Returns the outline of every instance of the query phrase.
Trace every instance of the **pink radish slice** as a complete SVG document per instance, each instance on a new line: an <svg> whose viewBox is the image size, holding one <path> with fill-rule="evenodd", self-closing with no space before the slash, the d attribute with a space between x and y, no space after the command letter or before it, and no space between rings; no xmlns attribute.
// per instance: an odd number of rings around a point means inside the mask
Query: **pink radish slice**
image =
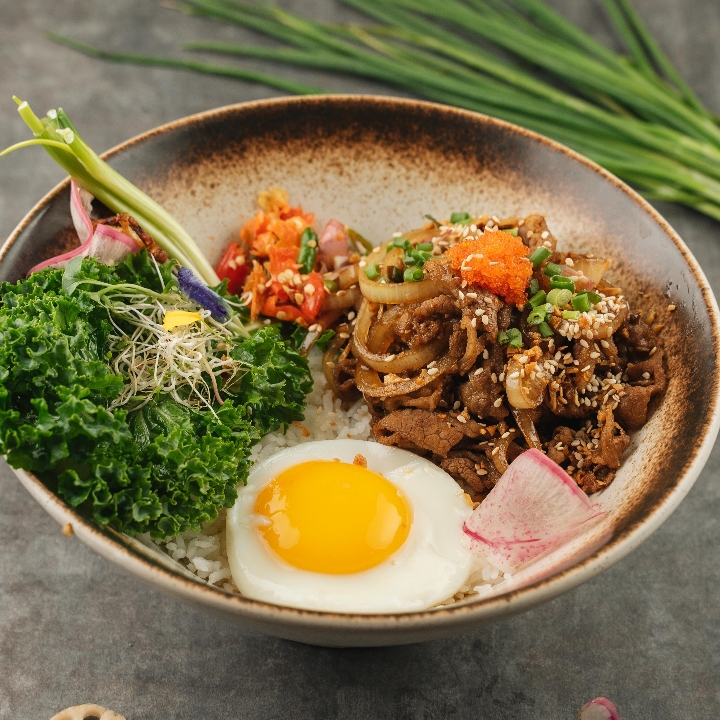
<svg viewBox="0 0 720 720"><path fill-rule="evenodd" d="M93 235L93 228L89 213L90 205L92 201L92 196L84 190L83 192L74 179L71 182L71 188L70 207L73 223L81 243L82 244L86 243ZM85 198L80 194L84 192Z"/></svg>
<svg viewBox="0 0 720 720"><path fill-rule="evenodd" d="M475 510L464 526L465 531L488 557L491 562L505 571L509 571L557 547L577 533L578 529L591 521L604 517L605 513L596 505L591 504L586 495L562 468L537 449L529 449L513 461L484 501Z"/></svg>
<svg viewBox="0 0 720 720"><path fill-rule="evenodd" d="M620 714L614 704L605 698L599 697L583 706L579 715L579 720L621 720Z"/></svg>
<svg viewBox="0 0 720 720"><path fill-rule="evenodd" d="M30 269L26 276L49 267L58 268L64 268L75 257L79 255L83 257L92 257L104 264L116 264L125 258L128 254L136 252L141 248L133 239L112 227L98 224L94 233L85 243L73 250L42 262Z"/></svg>
<svg viewBox="0 0 720 720"><path fill-rule="evenodd" d="M350 253L349 244L349 238L344 225L337 220L331 219L327 224L321 234L318 241L319 251L319 258L330 270L336 270L346 263Z"/></svg>

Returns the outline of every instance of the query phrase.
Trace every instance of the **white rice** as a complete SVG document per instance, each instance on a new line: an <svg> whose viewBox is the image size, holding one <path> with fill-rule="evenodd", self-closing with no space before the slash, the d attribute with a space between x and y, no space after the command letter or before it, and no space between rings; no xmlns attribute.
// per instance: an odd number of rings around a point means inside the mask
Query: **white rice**
<svg viewBox="0 0 720 720"><path fill-rule="evenodd" d="M353 439L374 441L370 426L371 415L362 397L347 409L343 409L341 401L334 397L328 386L321 368L322 353L313 348L308 359L314 388L307 397L307 405L303 422L291 425L284 434L280 431L268 434L254 447L251 456L254 461L265 459L282 449L310 441L348 438ZM192 530L162 541L151 540L148 534L138 538L146 544L152 543L189 571L209 584L230 592L240 594L232 580L225 544L225 523L226 513L223 509L216 520L203 525L201 533ZM454 596L439 605L444 606L488 592L510 577L493 565L482 554L476 554L474 566L467 581Z"/></svg>

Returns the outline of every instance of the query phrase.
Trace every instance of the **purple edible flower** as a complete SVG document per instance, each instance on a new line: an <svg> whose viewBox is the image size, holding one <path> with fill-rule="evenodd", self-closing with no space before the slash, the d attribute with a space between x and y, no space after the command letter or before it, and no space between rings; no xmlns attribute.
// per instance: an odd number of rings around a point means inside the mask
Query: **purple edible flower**
<svg viewBox="0 0 720 720"><path fill-rule="evenodd" d="M219 295L199 281L197 277L189 270L185 267L181 267L178 272L177 277L180 289L186 297L211 312L212 317L216 320L221 322L227 319L228 315L228 310L223 300Z"/></svg>

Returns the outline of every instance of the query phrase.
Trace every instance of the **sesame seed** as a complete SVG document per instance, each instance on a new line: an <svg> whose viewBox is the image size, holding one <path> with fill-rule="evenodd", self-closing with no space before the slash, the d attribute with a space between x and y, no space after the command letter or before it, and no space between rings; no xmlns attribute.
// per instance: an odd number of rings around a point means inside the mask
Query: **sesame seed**
<svg viewBox="0 0 720 720"><path fill-rule="evenodd" d="M560 450L564 449L563 448L563 444L562 442L558 442L555 447L555 449Z"/></svg>
<svg viewBox="0 0 720 720"><path fill-rule="evenodd" d="M647 380L651 377L649 372L644 372L642 375L643 378Z"/></svg>
<svg viewBox="0 0 720 720"><path fill-rule="evenodd" d="M589 348L589 345L587 341L583 339L582 339L579 341L582 346L586 348Z"/></svg>
<svg viewBox="0 0 720 720"><path fill-rule="evenodd" d="M525 364L528 360L528 357L524 355L518 358L518 362L521 364Z"/></svg>
<svg viewBox="0 0 720 720"><path fill-rule="evenodd" d="M312 296L315 292L315 287L310 283L306 284L303 288L306 295Z"/></svg>
<svg viewBox="0 0 720 720"><path fill-rule="evenodd" d="M553 248L552 247L552 242L548 240L546 240L543 242L543 246L548 248L549 249Z"/></svg>
<svg viewBox="0 0 720 720"><path fill-rule="evenodd" d="M603 348L609 348L610 346L609 342L606 340L602 340L600 341Z"/></svg>
<svg viewBox="0 0 720 720"><path fill-rule="evenodd" d="M572 259L568 257L568 258L565 259L565 264L570 267L574 267L574 263Z"/></svg>
<svg viewBox="0 0 720 720"><path fill-rule="evenodd" d="M299 293L295 293L294 296L295 300L298 305L302 304L304 300L304 298L303 294Z"/></svg>
<svg viewBox="0 0 720 720"><path fill-rule="evenodd" d="M657 350L657 346L656 346L652 348L649 354L649 356L652 356Z"/></svg>
<svg viewBox="0 0 720 720"><path fill-rule="evenodd" d="M482 315L481 320L484 325L487 325L489 322L489 317L486 315Z"/></svg>
<svg viewBox="0 0 720 720"><path fill-rule="evenodd" d="M482 316L482 309L476 309L475 311L475 315L478 317Z"/></svg>
<svg viewBox="0 0 720 720"><path fill-rule="evenodd" d="M491 378L493 383L497 383L497 377L496 373L493 372L491 375Z"/></svg>
<svg viewBox="0 0 720 720"><path fill-rule="evenodd" d="M585 372L591 369L592 366L590 365L588 365L581 369L581 372Z"/></svg>
<svg viewBox="0 0 720 720"><path fill-rule="evenodd" d="M387 361L390 362L394 360L396 356L395 354L390 354L392 355L388 355L386 358Z"/></svg>
<svg viewBox="0 0 720 720"><path fill-rule="evenodd" d="M668 311L673 311L676 309L676 305L672 304L669 304L667 308Z"/></svg>
<svg viewBox="0 0 720 720"><path fill-rule="evenodd" d="M283 311L278 311L276 314L276 318L280 320L286 320L287 318L287 314Z"/></svg>
<svg viewBox="0 0 720 720"><path fill-rule="evenodd" d="M483 359L489 359L489 353L487 349L483 350Z"/></svg>
<svg viewBox="0 0 720 720"><path fill-rule="evenodd" d="M544 240L548 238L549 234L550 233L546 230L541 233L541 238Z"/></svg>
<svg viewBox="0 0 720 720"><path fill-rule="evenodd" d="M509 379L514 379L519 377L520 376L520 372L519 371L515 371L508 376Z"/></svg>
<svg viewBox="0 0 720 720"><path fill-rule="evenodd" d="M600 357L600 353L598 352L591 352L589 356L593 359Z"/></svg>
<svg viewBox="0 0 720 720"><path fill-rule="evenodd" d="M362 260L359 263L359 267L361 268L365 268L367 264L366 261Z"/></svg>
<svg viewBox="0 0 720 720"><path fill-rule="evenodd" d="M481 468L477 470L477 474L483 476L488 474L487 470Z"/></svg>
<svg viewBox="0 0 720 720"><path fill-rule="evenodd" d="M535 233L531 230L528 230L527 233L527 239L531 239L534 234Z"/></svg>
<svg viewBox="0 0 720 720"><path fill-rule="evenodd" d="M347 333L342 332L338 334L338 337L341 339L347 339L351 336Z"/></svg>
<svg viewBox="0 0 720 720"><path fill-rule="evenodd" d="M479 375L483 372L483 368L479 368L475 371L474 375L476 376Z"/></svg>
<svg viewBox="0 0 720 720"><path fill-rule="evenodd" d="M468 292L467 295L468 297L473 299L477 299L477 293L473 292Z"/></svg>
<svg viewBox="0 0 720 720"><path fill-rule="evenodd" d="M477 318L473 317L471 321L471 326L474 328L478 327L477 326Z"/></svg>
<svg viewBox="0 0 720 720"><path fill-rule="evenodd" d="M491 454L493 456L497 454L498 453L500 449L499 447L495 447L492 451Z"/></svg>
<svg viewBox="0 0 720 720"><path fill-rule="evenodd" d="M510 433L510 432L507 431L501 435L501 439L505 439L505 438L509 437Z"/></svg>
<svg viewBox="0 0 720 720"><path fill-rule="evenodd" d="M498 379L499 379L500 382L504 381L505 375L504 371L503 373L500 374Z"/></svg>
<svg viewBox="0 0 720 720"><path fill-rule="evenodd" d="M493 404L494 407L500 407L500 406L502 403L502 398L498 398Z"/></svg>
<svg viewBox="0 0 720 720"><path fill-rule="evenodd" d="M439 371L438 369L433 367L433 368L428 369L428 374L432 376L433 375L437 374Z"/></svg>
<svg viewBox="0 0 720 720"><path fill-rule="evenodd" d="M455 401L455 402L453 405L453 409L457 410L458 409L461 407L461 402L459 401Z"/></svg>

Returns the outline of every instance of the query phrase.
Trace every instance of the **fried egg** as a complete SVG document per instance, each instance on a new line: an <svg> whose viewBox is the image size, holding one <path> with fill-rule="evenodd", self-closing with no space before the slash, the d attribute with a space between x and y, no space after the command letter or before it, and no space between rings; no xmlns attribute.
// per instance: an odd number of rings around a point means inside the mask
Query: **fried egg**
<svg viewBox="0 0 720 720"><path fill-rule="evenodd" d="M467 497L448 474L424 458L400 449L358 440L330 440L305 443L286 449L255 465L227 518L227 553L233 579L243 596L267 602L311 610L356 613L396 613L424 610L452 597L465 584L472 566L471 543L461 527L473 511Z"/></svg>

